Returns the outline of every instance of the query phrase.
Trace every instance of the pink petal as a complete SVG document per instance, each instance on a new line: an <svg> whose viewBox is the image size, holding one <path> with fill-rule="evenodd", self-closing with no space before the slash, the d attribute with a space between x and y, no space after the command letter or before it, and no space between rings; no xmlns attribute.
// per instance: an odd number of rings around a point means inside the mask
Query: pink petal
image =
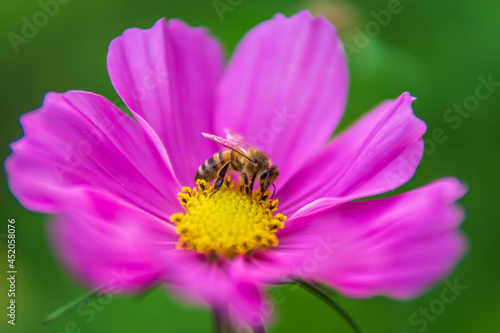
<svg viewBox="0 0 500 333"><path fill-rule="evenodd" d="M48 93L41 108L21 116L25 136L12 145L13 154L5 161L11 190L22 204L30 210L53 213L61 211L63 202L71 189L79 187L91 187L111 193L165 219L172 213L180 209L176 197L179 187L154 144L136 122L101 96L81 91L72 91L62 94Z"/></svg>
<svg viewBox="0 0 500 333"><path fill-rule="evenodd" d="M168 286L168 290L184 300L198 304L206 305L218 312L239 332L245 332L265 324L271 319L272 315L265 306L262 298L261 291L257 284L244 273L234 262L224 261L215 262L207 260L206 256L197 254L190 251L176 251L174 261L182 264L177 267L177 272L170 276L171 282Z"/></svg>
<svg viewBox="0 0 500 333"><path fill-rule="evenodd" d="M288 274L299 276L303 278L324 281L337 290L351 297L370 297L376 295L385 295L400 299L408 299L416 296L444 278L453 269L464 254L466 243L458 228L464 217L463 211L455 203L466 191L459 181L453 178L444 178L424 187L390 198L346 203L315 214L293 219L278 236L281 242L278 248L296 258L302 256L300 260L295 259L294 266L288 266Z"/></svg>
<svg viewBox="0 0 500 333"><path fill-rule="evenodd" d="M426 130L426 124L414 115L411 104L414 99L407 93L403 93L397 100L385 102L367 114L346 131L337 137L320 153L299 170L285 185L280 188L277 196L280 200L280 210L286 214L291 214L301 209L300 214L311 213L308 207L302 207L317 199L325 198L312 205L319 209L319 202L325 202L326 206L355 199L387 192L396 188L407 182L414 174L423 153L423 143L422 136Z"/></svg>
<svg viewBox="0 0 500 333"><path fill-rule="evenodd" d="M214 89L223 65L223 56L219 43L209 35L204 28L192 28L178 20L171 20L166 23L162 18L150 30L134 29L127 29L123 35L113 40L110 45L107 61L108 70L112 83L123 100L132 111L142 117L151 127L163 143L171 160L176 176L183 185L192 185L195 172L200 165L215 152L217 148L214 143L204 138L202 132L212 133L212 111Z"/></svg>
<svg viewBox="0 0 500 333"><path fill-rule="evenodd" d="M334 27L323 17L313 18L309 12L303 11L289 18L279 14L253 28L243 39L238 47L217 91L217 111L215 117L215 128L219 136L224 128L229 128L243 135L254 145L264 150L280 168L281 175L278 183L283 183L327 141L342 115L346 101L348 85L348 72L343 47Z"/></svg>
<svg viewBox="0 0 500 333"><path fill-rule="evenodd" d="M63 213L58 215L51 228L53 242L56 253L75 277L88 287L93 288L103 288L108 292L115 293L126 293L139 291L152 287L156 284L164 281L164 277L168 272L166 267L176 268L173 260L166 264L162 260L175 249L177 238L174 227L152 215L112 195L100 192L73 190L73 197L67 202Z"/></svg>

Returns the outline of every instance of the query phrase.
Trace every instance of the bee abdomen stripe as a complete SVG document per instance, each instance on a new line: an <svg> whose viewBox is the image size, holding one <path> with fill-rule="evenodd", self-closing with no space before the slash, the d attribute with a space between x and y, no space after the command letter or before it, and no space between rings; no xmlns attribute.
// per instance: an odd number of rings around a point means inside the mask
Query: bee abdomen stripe
<svg viewBox="0 0 500 333"><path fill-rule="evenodd" d="M214 157L214 156L205 161L205 162L203 165L203 170L206 171L212 170L217 168L218 164L218 163Z"/></svg>
<svg viewBox="0 0 500 333"><path fill-rule="evenodd" d="M195 176L195 180L198 179L210 180L215 178L217 173L215 171L217 168L218 162L213 158L215 157L211 157L202 164L198 169Z"/></svg>
<svg viewBox="0 0 500 333"><path fill-rule="evenodd" d="M218 161L221 167L224 163L223 154L224 151L220 151L218 154L219 161Z"/></svg>
<svg viewBox="0 0 500 333"><path fill-rule="evenodd" d="M202 167L203 166L200 166L197 171L195 177L195 181L199 179L204 179L204 173Z"/></svg>

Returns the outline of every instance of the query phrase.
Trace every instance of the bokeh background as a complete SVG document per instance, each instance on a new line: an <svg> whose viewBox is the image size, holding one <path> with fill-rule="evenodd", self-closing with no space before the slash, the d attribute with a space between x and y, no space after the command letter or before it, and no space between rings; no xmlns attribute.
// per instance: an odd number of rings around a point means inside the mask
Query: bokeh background
<svg viewBox="0 0 500 333"><path fill-rule="evenodd" d="M38 107L46 91L87 90L101 94L113 101L119 99L108 78L105 62L109 42L129 27L150 28L159 17L179 18L195 26L205 26L222 41L229 57L241 36L253 26L279 12L290 15L303 8L324 15L336 24L346 45L351 73L351 86L346 113L341 124L342 129L383 99L396 97L406 89L419 99L414 104L415 113L428 124L425 157L413 179L395 193L420 186L445 175L457 176L469 185L470 191L461 202L467 211L467 219L462 229L470 241L470 252L448 279L468 287L454 300L424 325L412 326L409 320L412 315L438 302L446 286L445 281L417 299L405 303L381 297L363 300L336 298L366 332L500 332L500 250L499 181L498 170L499 162L500 86L493 87L488 98L481 100L476 98L476 88L481 84L480 77L500 83L500 1L400 0L400 11L383 24L376 20L377 13L388 8L396 0L314 1L220 0L232 8L219 17L212 0L156 1L107 0L101 1L61 0L58 11L26 44L20 44L16 53L6 34L11 32L21 35L24 17L32 22L33 15L43 10L38 1L2 0L0 7L0 125L0 157L3 162L10 152L8 144L23 135L18 119L23 113ZM104 302L87 305L82 313L74 313L43 327L41 323L46 314L86 292L70 279L54 257L47 239L48 217L25 210L8 191L4 173L1 187L0 266L0 332L211 332L211 315L204 309L194 309L180 303L160 290L155 290L142 299L115 297ZM276 308L277 320L270 332L351 332L346 323L311 294L281 286L286 300ZM7 290L5 275L7 261L6 226L8 217L17 220L17 326L8 325L6 316ZM457 121L446 121L443 115L456 104L471 103L475 98L479 103ZM436 129L443 133L437 141L431 134Z"/></svg>

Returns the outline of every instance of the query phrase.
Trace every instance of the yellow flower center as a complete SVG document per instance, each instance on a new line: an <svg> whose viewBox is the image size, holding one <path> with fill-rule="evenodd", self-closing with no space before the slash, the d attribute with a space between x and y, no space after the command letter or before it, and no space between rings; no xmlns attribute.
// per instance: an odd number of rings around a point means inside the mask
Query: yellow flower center
<svg viewBox="0 0 500 333"><path fill-rule="evenodd" d="M172 214L171 219L177 227L177 231L180 235L178 247L182 249L194 250L200 253L205 253L211 256L219 255L226 258L232 258L236 255L269 248L278 245L278 240L275 234L278 230L284 227L285 216L281 214L272 215L278 205L278 200L270 200L268 190L261 199L260 189L255 191L251 197L246 195L240 186L235 185L229 178L218 191L214 192L214 187L199 179L195 188L184 187L177 197L185 209L185 213Z"/></svg>

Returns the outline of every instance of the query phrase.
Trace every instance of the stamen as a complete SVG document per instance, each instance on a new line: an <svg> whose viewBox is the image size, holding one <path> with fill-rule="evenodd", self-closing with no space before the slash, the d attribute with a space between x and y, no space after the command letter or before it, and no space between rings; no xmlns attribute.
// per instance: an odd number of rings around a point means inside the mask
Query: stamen
<svg viewBox="0 0 500 333"><path fill-rule="evenodd" d="M228 176L226 181L218 191L214 191L214 187L203 180L198 180L196 188L183 187L179 193L178 198L185 210L185 213L172 214L171 219L177 227L177 231L180 235L178 247L187 250L194 250L200 253L205 253L211 257L220 256L227 258L232 258L237 255L270 248L278 245L278 240L275 234L278 230L283 228L286 216L280 214L272 215L277 210L278 200L269 199L271 193L268 191L261 197L260 189L256 190L251 196L246 195L243 186L235 186Z"/></svg>

